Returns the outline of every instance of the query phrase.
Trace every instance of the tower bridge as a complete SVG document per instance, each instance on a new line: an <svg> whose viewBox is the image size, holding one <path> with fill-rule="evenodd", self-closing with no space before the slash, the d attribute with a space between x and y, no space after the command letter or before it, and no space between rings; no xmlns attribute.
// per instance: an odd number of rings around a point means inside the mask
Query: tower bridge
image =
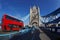
<svg viewBox="0 0 60 40"><path fill-rule="evenodd" d="M39 7L37 8L35 5L34 7L30 8L30 22L29 23L30 23L30 25L35 25L35 26L38 26L38 27L41 26L40 28L41 29L40 32L41 32L41 30L43 31L44 34L41 34L41 36L40 36L42 40L45 40L45 39L47 40L55 40L56 39L57 40L60 39L60 36L59 36L60 34L59 33L60 33L59 29L60 30L60 16L57 15L60 15L60 8L59 8L50 13L51 13L44 16L40 16L40 10ZM44 25L44 26L41 26L41 25ZM42 35L44 36L42 37ZM46 35L48 35L46 36ZM48 36L48 37L47 37ZM46 38L45 37L46 37ZM43 38L44 38L44 39ZM47 38L47 39L46 39ZM55 38L55 39L54 39Z"/></svg>
<svg viewBox="0 0 60 40"><path fill-rule="evenodd" d="M52 12L51 13L44 16L42 16L40 15L40 11L39 7L33 6L34 7L30 8L30 20L29 25L41 26L46 24L43 23L47 23L52 21L58 18L59 16L57 15L60 15L60 8L59 8L56 10Z"/></svg>
<svg viewBox="0 0 60 40"><path fill-rule="evenodd" d="M38 8L35 6L31 8L30 9L30 25L40 26L39 25L39 15L40 13L38 12L40 11L38 6Z"/></svg>
<svg viewBox="0 0 60 40"><path fill-rule="evenodd" d="M39 31L37 31L36 32L34 31L34 33L31 31L32 30L32 28L27 30L26 28L25 31L23 30L19 32L25 32L23 34L26 33L25 37L27 37L27 38L24 38L27 39L28 37L27 36L29 36L29 37L32 36L32 39L34 39L34 37L37 38L37 40L39 39L37 37L39 36L39 37L41 40L57 40L60 39L60 31L59 30L60 30L60 26L57 26L57 27L56 26L53 26L54 25L50 26L51 24L55 24L56 25L56 24L59 24L60 25L60 16L58 17L58 14L60 14L60 8L58 8L58 9L52 12L53 12L45 16L40 16L40 10L39 7L33 6L32 8L30 8L30 22L29 22L29 25L34 25L34 26L37 26L39 28ZM20 36L19 36L21 33L17 32L16 33L12 33L13 35L16 35L18 33L18 35L19 37L18 38L20 39ZM41 25L45 25L45 27L39 27L39 26L41 26ZM6 36L3 35L4 36L4 40L5 40L5 38ZM8 36L11 36L8 34ZM0 35L1 37L2 35ZM27 18L25 19L26 20ZM48 21L48 22L45 22ZM33 35L30 35L33 34ZM29 16L29 14L28 15ZM48 20L48 19L50 19ZM28 32L28 31L30 31ZM28 34L28 33L30 33ZM55 23L56 23L56 24ZM50 27L49 26L50 26ZM24 35L23 35L24 36ZM8 37L7 37L8 38ZM0 39L1 39L1 38ZM23 40L24 40L24 39Z"/></svg>

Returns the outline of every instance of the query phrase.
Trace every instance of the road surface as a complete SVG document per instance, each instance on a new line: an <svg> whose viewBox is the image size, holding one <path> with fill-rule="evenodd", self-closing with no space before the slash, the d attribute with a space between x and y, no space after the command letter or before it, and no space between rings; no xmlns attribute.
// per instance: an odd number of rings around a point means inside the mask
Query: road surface
<svg viewBox="0 0 60 40"><path fill-rule="evenodd" d="M28 38L29 35L31 37L32 35L33 39L31 40L51 40L40 28L36 28L39 30L37 31L33 34L34 35L28 34L28 37L26 34L22 36L25 36L25 38ZM7 36L0 36L0 40L9 40L9 37ZM19 39L20 39L20 36L15 36ZM4 33L4 32L3 31L3 33ZM8 33L9 33L9 32L8 31ZM23 39L24 39L24 38L23 37Z"/></svg>
<svg viewBox="0 0 60 40"><path fill-rule="evenodd" d="M40 28L40 39L43 40L52 40L43 32Z"/></svg>

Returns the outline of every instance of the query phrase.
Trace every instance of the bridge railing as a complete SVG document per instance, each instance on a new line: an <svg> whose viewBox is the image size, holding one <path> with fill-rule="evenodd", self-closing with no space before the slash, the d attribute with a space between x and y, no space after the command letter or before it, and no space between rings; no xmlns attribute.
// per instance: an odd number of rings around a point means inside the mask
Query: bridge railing
<svg viewBox="0 0 60 40"><path fill-rule="evenodd" d="M39 27L42 29L52 32L56 33L60 33L60 27Z"/></svg>

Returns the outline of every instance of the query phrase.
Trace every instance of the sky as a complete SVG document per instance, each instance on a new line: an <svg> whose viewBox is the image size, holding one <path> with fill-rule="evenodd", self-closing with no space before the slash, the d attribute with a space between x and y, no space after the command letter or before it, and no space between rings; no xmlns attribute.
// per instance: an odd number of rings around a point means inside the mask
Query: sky
<svg viewBox="0 0 60 40"><path fill-rule="evenodd" d="M38 7L39 5L40 11L40 16L42 16L46 15L59 8L60 6L60 0L0 0L0 20L1 20L3 15L6 14L10 15L23 20L25 24L27 24L29 20L30 7L33 7L34 5Z"/></svg>

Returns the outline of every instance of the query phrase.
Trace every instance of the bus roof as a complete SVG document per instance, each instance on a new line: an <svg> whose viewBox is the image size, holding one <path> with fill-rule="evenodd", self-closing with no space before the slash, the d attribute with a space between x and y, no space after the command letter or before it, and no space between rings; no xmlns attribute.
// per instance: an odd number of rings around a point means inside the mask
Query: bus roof
<svg viewBox="0 0 60 40"><path fill-rule="evenodd" d="M23 21L13 17L6 14L3 15L12 19L16 19L15 20L23 22Z"/></svg>

